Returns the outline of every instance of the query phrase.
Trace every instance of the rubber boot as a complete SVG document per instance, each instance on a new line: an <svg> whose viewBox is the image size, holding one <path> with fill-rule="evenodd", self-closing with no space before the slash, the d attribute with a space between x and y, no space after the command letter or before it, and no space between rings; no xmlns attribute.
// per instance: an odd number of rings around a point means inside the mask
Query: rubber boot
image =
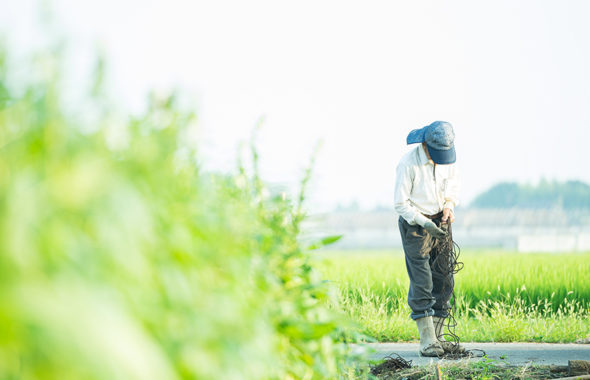
<svg viewBox="0 0 590 380"><path fill-rule="evenodd" d="M444 350L436 338L434 326L432 316L421 318L416 320L420 336L420 355L428 357L438 357L444 355Z"/></svg>
<svg viewBox="0 0 590 380"><path fill-rule="evenodd" d="M433 321L436 336L445 353L456 354L461 354L466 351L464 347L460 344L453 342L446 341L444 337L444 332L445 318L438 317L434 316Z"/></svg>

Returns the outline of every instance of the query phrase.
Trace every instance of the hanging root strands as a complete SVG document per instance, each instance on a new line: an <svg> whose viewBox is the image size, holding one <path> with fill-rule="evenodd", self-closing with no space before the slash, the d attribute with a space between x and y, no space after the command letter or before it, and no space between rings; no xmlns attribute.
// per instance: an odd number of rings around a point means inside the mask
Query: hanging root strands
<svg viewBox="0 0 590 380"><path fill-rule="evenodd" d="M452 289L450 302L451 306L449 310L448 317L443 320L444 325L441 330L437 325L436 330L441 332L439 339L444 339L452 345L450 352L446 352L441 358L448 359L458 359L472 357L483 357L486 353L479 349L459 351L460 339L456 332L457 322L455 316L455 308L456 310L454 287L454 275L464 268L464 263L459 261L460 251L459 245L453 240L451 223L443 223L440 227L448 233L445 239L439 240L434 249L434 255L435 257L433 265L444 275L443 292L450 287Z"/></svg>

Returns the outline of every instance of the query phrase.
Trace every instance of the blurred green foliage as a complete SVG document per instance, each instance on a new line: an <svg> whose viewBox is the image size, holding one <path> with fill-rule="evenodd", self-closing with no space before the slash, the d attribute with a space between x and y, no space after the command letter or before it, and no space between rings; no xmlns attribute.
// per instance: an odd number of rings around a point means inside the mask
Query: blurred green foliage
<svg viewBox="0 0 590 380"><path fill-rule="evenodd" d="M236 176L201 172L186 135L196 116L180 109L176 96L152 97L147 111L139 117L115 118L105 107L96 83L89 89L87 103L93 106L92 128L81 128L80 121L87 116L64 106L58 62L50 57L35 60L30 69L43 75L31 75L27 83L8 83L11 75L6 49L0 47L0 327L0 379L312 379L337 378L344 365L344 346L335 341L348 321L326 306L334 293L317 275L298 239L305 185L295 203L280 194L270 197L256 171L249 173L242 164ZM253 148L254 169L258 158Z"/></svg>

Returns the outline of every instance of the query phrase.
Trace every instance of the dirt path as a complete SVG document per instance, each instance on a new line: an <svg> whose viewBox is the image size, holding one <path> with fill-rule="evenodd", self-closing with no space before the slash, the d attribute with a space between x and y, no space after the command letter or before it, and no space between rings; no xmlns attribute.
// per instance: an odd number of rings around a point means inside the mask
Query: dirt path
<svg viewBox="0 0 590 380"><path fill-rule="evenodd" d="M480 349L485 351L489 359L496 360L498 363L503 362L510 365L521 365L529 363L540 365L567 365L569 360L590 360L590 345L578 344L558 344L536 343L467 343L463 345L468 349ZM375 360L382 359L391 354L395 353L407 360L412 360L412 365L423 365L438 361L440 359L420 357L418 353L418 343L374 343L363 345L355 345L354 350L358 352L365 349L370 358Z"/></svg>

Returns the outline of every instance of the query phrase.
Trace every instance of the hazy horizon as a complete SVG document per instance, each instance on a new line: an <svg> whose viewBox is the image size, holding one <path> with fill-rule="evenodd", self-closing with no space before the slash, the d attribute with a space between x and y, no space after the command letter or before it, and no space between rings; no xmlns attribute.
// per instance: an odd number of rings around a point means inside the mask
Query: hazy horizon
<svg viewBox="0 0 590 380"><path fill-rule="evenodd" d="M145 107L146 91L179 87L194 96L193 108L197 111L202 159L206 170L234 170L238 143L248 140L261 115L265 117L258 139L263 179L292 187L297 183L317 141L325 141L316 164L310 191L310 208L324 211L357 200L362 209L371 209L378 205L392 205L395 168L400 157L410 148L404 144L408 132L437 120L448 120L455 127L458 164L462 174L462 203L466 206L476 195L498 182L536 183L541 179L590 181L590 170L581 169L590 136L590 25L587 21L590 3L583 1L502 1L486 4L463 1L413 3L381 1L355 3L302 1L295 4L272 1L154 1L100 2L61 0L52 2L58 31L69 41L73 53L68 61L73 73L90 69L98 45L107 59L111 96L132 113ZM32 49L42 41L37 1L8 2L0 18L0 32L17 53Z"/></svg>

